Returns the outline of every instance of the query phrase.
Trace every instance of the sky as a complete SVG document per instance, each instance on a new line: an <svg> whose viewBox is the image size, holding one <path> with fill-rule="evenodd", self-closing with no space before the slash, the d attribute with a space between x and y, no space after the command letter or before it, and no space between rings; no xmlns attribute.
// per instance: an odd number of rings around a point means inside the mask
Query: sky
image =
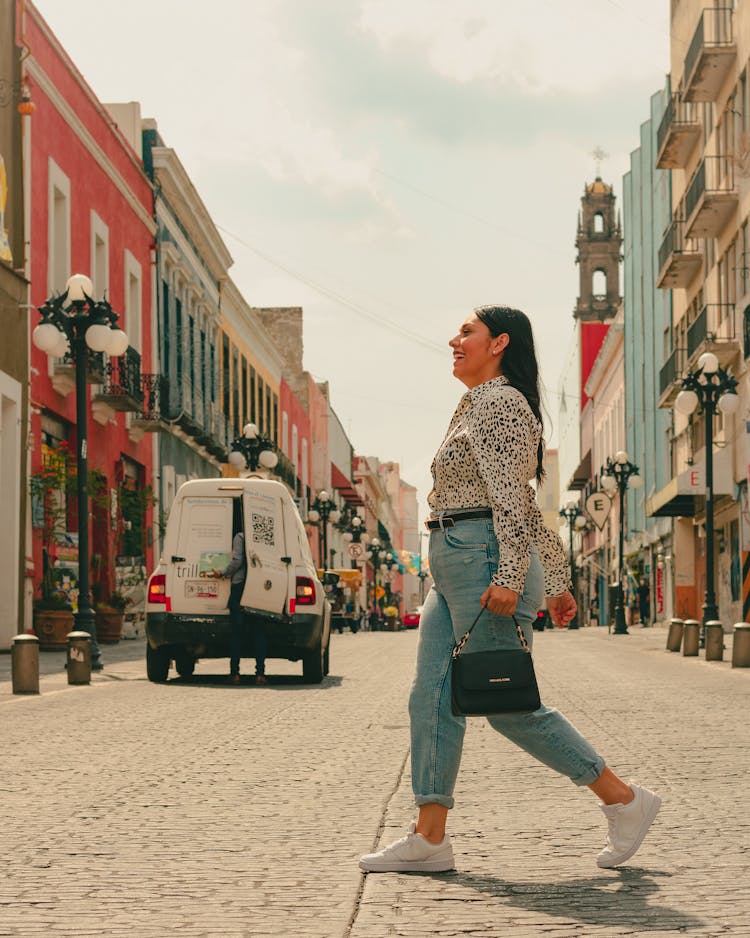
<svg viewBox="0 0 750 938"><path fill-rule="evenodd" d="M332 404L357 453L400 462L402 478L418 488L420 518L426 515L431 461L464 388L453 376L448 340L475 306L494 302L523 308L533 322L547 409L546 439L556 445L557 384L573 335L572 311L579 291L574 242L581 195L599 168L618 196L653 93L663 88L669 66L669 3L665 0L537 0L533 3L498 0L214 0L210 4L177 0L36 0L36 5L99 98L105 102L138 101L185 166L235 260L229 272L251 305L304 307L304 364L317 380L329 381ZM593 154L598 147L608 155L598 164Z"/></svg>

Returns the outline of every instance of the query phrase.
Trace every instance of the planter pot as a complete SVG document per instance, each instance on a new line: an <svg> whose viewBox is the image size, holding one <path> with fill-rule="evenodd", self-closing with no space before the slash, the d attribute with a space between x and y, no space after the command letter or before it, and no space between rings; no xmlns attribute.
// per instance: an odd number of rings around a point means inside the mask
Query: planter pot
<svg viewBox="0 0 750 938"><path fill-rule="evenodd" d="M392 616L387 616L385 620L386 624L386 631L396 631L398 627L398 621L396 617Z"/></svg>
<svg viewBox="0 0 750 938"><path fill-rule="evenodd" d="M115 611L106 611L97 610L95 616L97 639L99 643L112 644L119 642L122 635L124 616L123 612Z"/></svg>
<svg viewBox="0 0 750 938"><path fill-rule="evenodd" d="M73 630L73 624L74 620L72 610L34 610L34 631L39 639L39 650L64 650L67 645L66 635Z"/></svg>

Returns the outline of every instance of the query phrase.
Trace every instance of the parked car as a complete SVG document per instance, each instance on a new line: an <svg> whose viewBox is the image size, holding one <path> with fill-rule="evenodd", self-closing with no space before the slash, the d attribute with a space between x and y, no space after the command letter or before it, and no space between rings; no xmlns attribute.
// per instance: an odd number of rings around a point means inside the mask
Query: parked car
<svg viewBox="0 0 750 938"><path fill-rule="evenodd" d="M416 628L419 626L421 617L422 605L413 610L404 614L402 622L404 628Z"/></svg>
<svg viewBox="0 0 750 938"><path fill-rule="evenodd" d="M232 552L234 502L240 499L248 573L241 603L248 618L265 630L268 640L268 656L302 662L303 678L318 684L329 671L330 607L316 571L303 523L286 486L278 481L254 477L243 479L208 479L187 481L179 489L169 513L162 555L148 583L146 602L147 674L150 681L166 682L172 660L180 676L192 675L198 659L230 657L229 579L213 578L213 571L227 566ZM254 657L249 629L247 646L242 649L242 657Z"/></svg>

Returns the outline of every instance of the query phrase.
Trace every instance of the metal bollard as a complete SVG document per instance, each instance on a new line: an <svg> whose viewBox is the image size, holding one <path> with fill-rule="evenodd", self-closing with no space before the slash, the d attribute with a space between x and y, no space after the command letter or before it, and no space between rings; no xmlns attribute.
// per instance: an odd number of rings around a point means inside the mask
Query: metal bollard
<svg viewBox="0 0 750 938"><path fill-rule="evenodd" d="M682 652L683 656L699 656L700 623L696 620L692 619L684 620L683 648Z"/></svg>
<svg viewBox="0 0 750 938"><path fill-rule="evenodd" d="M743 622L734 624L732 660L731 667L750 667L750 624Z"/></svg>
<svg viewBox="0 0 750 938"><path fill-rule="evenodd" d="M724 640L724 634L723 627L720 621L716 620L708 620L705 625L705 657L707 661L723 661Z"/></svg>
<svg viewBox="0 0 750 938"><path fill-rule="evenodd" d="M74 631L67 634L67 653L66 662L68 685L90 684L91 678L91 637L89 633L84 631Z"/></svg>
<svg viewBox="0 0 750 938"><path fill-rule="evenodd" d="M19 634L14 637L11 647L12 667L12 693L17 694L39 694L39 641L36 635L26 634Z"/></svg>
<svg viewBox="0 0 750 938"><path fill-rule="evenodd" d="M672 618L670 622L666 647L669 652L679 652L682 643L684 624L683 620L679 618Z"/></svg>

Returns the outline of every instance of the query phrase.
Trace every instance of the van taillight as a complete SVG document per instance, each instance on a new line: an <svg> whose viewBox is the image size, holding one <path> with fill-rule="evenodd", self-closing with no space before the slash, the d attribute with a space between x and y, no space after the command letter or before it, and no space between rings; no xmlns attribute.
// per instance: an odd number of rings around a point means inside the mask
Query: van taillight
<svg viewBox="0 0 750 938"><path fill-rule="evenodd" d="M154 604L167 604L166 587L166 576L163 574L155 574L150 580L148 588L148 602Z"/></svg>
<svg viewBox="0 0 750 938"><path fill-rule="evenodd" d="M314 605L316 600L315 589L314 583L312 579L307 577L297 577L296 582L296 605Z"/></svg>

